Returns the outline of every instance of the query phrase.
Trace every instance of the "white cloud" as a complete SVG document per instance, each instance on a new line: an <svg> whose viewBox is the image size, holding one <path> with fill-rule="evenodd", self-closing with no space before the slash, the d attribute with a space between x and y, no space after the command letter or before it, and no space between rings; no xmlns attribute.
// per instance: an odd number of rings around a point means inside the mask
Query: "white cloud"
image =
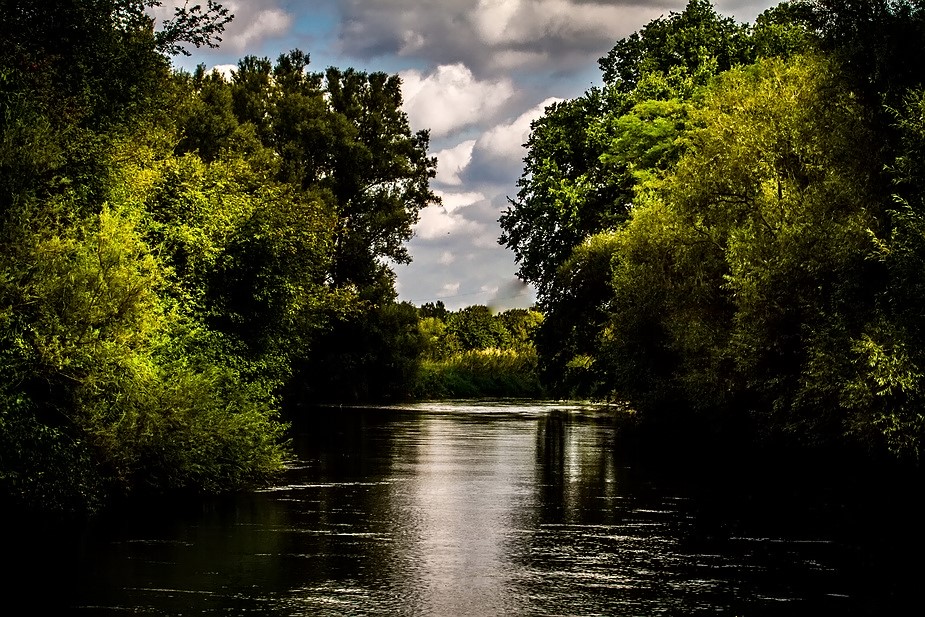
<svg viewBox="0 0 925 617"><path fill-rule="evenodd" d="M471 160L473 148L476 142L474 139L465 141L451 148L442 150L434 154L438 160L436 182L448 186L459 186L462 182L459 174L464 170Z"/></svg>
<svg viewBox="0 0 925 617"><path fill-rule="evenodd" d="M534 43L544 39L567 40L602 40L613 39L614 32L621 30L628 19L639 21L657 16L665 10L658 6L644 6L641 2L635 6L620 2L577 2L573 0L481 0L472 15L476 31L483 41L492 46L507 46ZM664 2L657 4L670 6L678 3Z"/></svg>
<svg viewBox="0 0 925 617"><path fill-rule="evenodd" d="M476 145L478 149L491 155L495 158L515 158L520 159L523 155L523 145L529 139L532 121L542 116L546 107L559 99L549 98L536 106L524 112L511 122L498 125L487 131L477 139Z"/></svg>
<svg viewBox="0 0 925 617"><path fill-rule="evenodd" d="M493 69L506 71L518 69L525 67L539 67L544 64L548 64L551 52L547 52L514 50L500 50L491 56L489 64Z"/></svg>
<svg viewBox="0 0 925 617"><path fill-rule="evenodd" d="M398 55L409 55L422 48L426 41L424 35L411 29L408 29L402 33L402 45L398 52Z"/></svg>
<svg viewBox="0 0 925 617"><path fill-rule="evenodd" d="M443 240L450 236L463 236L471 238L477 238L484 235L484 226L477 222L467 219L457 212L451 212L443 207L431 207L422 210L420 218L415 227L415 236L423 240Z"/></svg>
<svg viewBox="0 0 925 617"><path fill-rule="evenodd" d="M452 283L445 283L440 289L437 293L437 297L441 297L452 296L458 293L460 286L460 282L456 282Z"/></svg>
<svg viewBox="0 0 925 617"><path fill-rule="evenodd" d="M546 107L562 99L548 98L524 112L512 121L497 125L484 133L477 139L473 149L469 164L465 170L465 181L510 182L519 175L526 152L523 146L529 139L532 121L542 116Z"/></svg>
<svg viewBox="0 0 925 617"><path fill-rule="evenodd" d="M270 36L283 34L288 30L293 21L292 15L280 9L261 10L254 15L248 15L246 20L239 21L237 14L238 8L234 5L228 5L236 14L236 18L227 30L227 35L224 39L225 44L240 51L245 51L249 48L254 46L255 41L259 41Z"/></svg>
<svg viewBox="0 0 925 617"><path fill-rule="evenodd" d="M479 192L443 192L435 189L436 194L441 197L442 202L442 206L447 213L451 213L460 208L471 205L486 199L485 195Z"/></svg>
<svg viewBox="0 0 925 617"><path fill-rule="evenodd" d="M425 75L415 69L401 72L404 108L415 130L429 128L433 137L446 136L458 130L482 121L496 113L515 93L514 85L509 78L480 81L475 78L470 70L462 63L438 66L432 73Z"/></svg>
<svg viewBox="0 0 925 617"><path fill-rule="evenodd" d="M521 8L521 0L480 0L478 5L474 12L473 17L477 32L481 35L482 40L495 44L510 39L506 36L506 32Z"/></svg>
<svg viewBox="0 0 925 617"><path fill-rule="evenodd" d="M449 251L443 251L440 256L438 262L442 265L447 266L453 264L456 260L455 254Z"/></svg>
<svg viewBox="0 0 925 617"><path fill-rule="evenodd" d="M227 80L231 80L233 72L237 70L238 66L235 64L220 64L214 66L210 69L210 73L214 71L219 73Z"/></svg>
<svg viewBox="0 0 925 617"><path fill-rule="evenodd" d="M535 301L535 294L532 288L516 277L512 277L502 285L498 285L494 287L491 298L485 303L495 310L503 310L510 308L528 306Z"/></svg>

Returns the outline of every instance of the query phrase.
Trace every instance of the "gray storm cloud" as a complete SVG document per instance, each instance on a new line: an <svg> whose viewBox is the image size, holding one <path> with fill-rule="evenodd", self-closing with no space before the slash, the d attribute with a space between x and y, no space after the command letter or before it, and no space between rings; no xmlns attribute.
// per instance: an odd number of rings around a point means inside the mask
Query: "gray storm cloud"
<svg viewBox="0 0 925 617"><path fill-rule="evenodd" d="M462 63L478 75L495 75L522 68L548 72L557 72L581 67L619 38L632 32L642 23L669 11L681 9L687 3L682 0L664 0L656 2L617 0L434 0L424 3L413 0L346 0L340 4L344 16L340 38L342 53L360 58L370 58L389 55L425 59L436 64Z"/></svg>
<svg viewBox="0 0 925 617"><path fill-rule="evenodd" d="M344 0L339 3L344 18L340 38L343 52L360 58L390 55L426 58L437 64L462 62L480 74L484 68L512 68L518 61L522 63L543 59L553 63L570 62L598 52L602 47L632 32L649 20L684 8L688 0L433 0L423 3L418 0ZM774 3L766 0L713 0L718 11L749 22Z"/></svg>

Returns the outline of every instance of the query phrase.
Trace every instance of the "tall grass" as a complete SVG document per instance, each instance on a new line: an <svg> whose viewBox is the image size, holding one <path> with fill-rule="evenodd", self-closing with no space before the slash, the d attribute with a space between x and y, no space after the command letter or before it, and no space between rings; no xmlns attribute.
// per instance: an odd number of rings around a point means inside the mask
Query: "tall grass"
<svg viewBox="0 0 925 617"><path fill-rule="evenodd" d="M412 392L413 397L421 399L462 398L485 398L489 397L512 398L539 398L545 394L538 377L536 352L532 349L518 350L489 348L456 353L443 360L424 360Z"/></svg>

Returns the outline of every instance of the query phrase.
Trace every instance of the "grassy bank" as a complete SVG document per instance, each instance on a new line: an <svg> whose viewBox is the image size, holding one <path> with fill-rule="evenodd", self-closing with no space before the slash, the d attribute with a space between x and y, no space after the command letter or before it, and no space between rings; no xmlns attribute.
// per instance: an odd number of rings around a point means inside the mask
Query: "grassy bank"
<svg viewBox="0 0 925 617"><path fill-rule="evenodd" d="M545 394L538 377L536 352L532 350L507 350L489 348L459 352L445 359L424 361L412 392L413 398L421 399L499 397L522 398L539 398Z"/></svg>

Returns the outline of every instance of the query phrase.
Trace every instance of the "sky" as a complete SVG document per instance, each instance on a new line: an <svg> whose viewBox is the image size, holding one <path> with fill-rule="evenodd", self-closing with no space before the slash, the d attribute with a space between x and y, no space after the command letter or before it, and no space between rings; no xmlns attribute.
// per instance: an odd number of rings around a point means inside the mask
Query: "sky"
<svg viewBox="0 0 925 617"><path fill-rule="evenodd" d="M226 29L219 49L190 48L191 56L176 56L175 67L191 71L199 64L227 71L247 54L274 59L296 47L311 55L311 69L320 71L330 66L400 74L405 108L412 130L430 129L431 154L438 158L438 172L432 186L443 202L424 209L408 247L414 262L396 266L398 299L418 305L439 300L451 310L482 303L498 310L530 306L535 300L535 291L517 279L513 252L498 244L498 219L516 193L531 123L552 102L576 97L601 82L597 61L620 39L638 30L650 20L683 10L688 0L261 0L221 0L236 17ZM713 0L718 11L741 22L752 22L759 13L778 3L771 0ZM185 0L165 0L154 16L164 18Z"/></svg>

